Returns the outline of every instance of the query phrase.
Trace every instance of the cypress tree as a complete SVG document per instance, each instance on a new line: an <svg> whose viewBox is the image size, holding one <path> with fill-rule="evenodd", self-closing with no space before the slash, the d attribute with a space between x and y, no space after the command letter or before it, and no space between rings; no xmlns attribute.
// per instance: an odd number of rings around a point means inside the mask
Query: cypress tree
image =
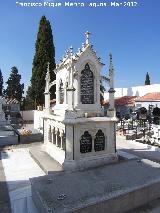
<svg viewBox="0 0 160 213"><path fill-rule="evenodd" d="M0 96L2 96L3 86L3 78L2 73L0 68Z"/></svg>
<svg viewBox="0 0 160 213"><path fill-rule="evenodd" d="M53 71L55 68L55 48L53 43L53 39L51 26L49 21L47 20L45 16L42 16L41 20L40 20L36 43L35 46L35 54L34 56L32 70L31 85L28 90L28 95L31 100L35 103L35 107L40 104L40 105L44 104L44 100L45 82L45 78L47 70L47 64L49 61L50 65L50 75L51 81L55 80L56 78L55 74ZM55 87L52 87L50 93L51 91L51 98L55 98Z"/></svg>
<svg viewBox="0 0 160 213"><path fill-rule="evenodd" d="M145 82L145 85L150 85L150 77L147 71Z"/></svg>
<svg viewBox="0 0 160 213"><path fill-rule="evenodd" d="M23 93L24 93L24 84L20 84L21 76L22 75L18 74L18 70L15 66L11 68L11 72L10 76L7 81L7 83L6 81L7 87L5 91L4 89L4 93L6 97L14 99L12 98L14 98L19 101L21 101Z"/></svg>

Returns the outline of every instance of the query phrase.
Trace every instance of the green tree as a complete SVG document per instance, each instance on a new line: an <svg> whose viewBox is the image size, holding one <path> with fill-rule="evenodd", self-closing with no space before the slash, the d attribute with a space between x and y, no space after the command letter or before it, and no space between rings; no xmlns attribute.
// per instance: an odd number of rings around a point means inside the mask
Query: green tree
<svg viewBox="0 0 160 213"><path fill-rule="evenodd" d="M47 70L47 64L49 61L50 65L50 75L51 81L52 81L56 79L55 73L53 71L55 68L55 48L53 43L53 39L51 26L49 21L47 20L45 16L42 16L41 20L40 20L36 43L35 46L35 54L34 56L32 70L31 85L29 88L27 93L31 101L35 103L35 106L44 104L44 98L45 82L45 78ZM55 85L51 90L51 98L55 98Z"/></svg>
<svg viewBox="0 0 160 213"><path fill-rule="evenodd" d="M27 93L25 100L25 110L33 110L35 107L34 99L33 101Z"/></svg>
<svg viewBox="0 0 160 213"><path fill-rule="evenodd" d="M0 96L2 96L3 86L3 78L1 70L0 71Z"/></svg>
<svg viewBox="0 0 160 213"><path fill-rule="evenodd" d="M145 82L145 85L150 85L150 77L147 71Z"/></svg>
<svg viewBox="0 0 160 213"><path fill-rule="evenodd" d="M21 76L22 75L18 74L18 70L15 66L11 68L11 73L9 78L7 82L6 81L7 87L5 91L4 89L4 93L6 97L10 98L14 98L19 101L21 101L23 93L24 93L24 84L20 84Z"/></svg>

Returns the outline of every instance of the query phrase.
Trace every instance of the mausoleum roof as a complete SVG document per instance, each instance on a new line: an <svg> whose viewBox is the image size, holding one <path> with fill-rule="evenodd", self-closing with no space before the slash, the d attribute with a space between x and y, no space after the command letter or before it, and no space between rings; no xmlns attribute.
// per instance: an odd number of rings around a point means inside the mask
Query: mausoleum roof
<svg viewBox="0 0 160 213"><path fill-rule="evenodd" d="M82 47L80 48L78 48L77 52L73 53L73 49L71 46L65 53L65 54L60 61L60 62L61 63L57 64L57 68L61 68L65 65L68 64L71 58L73 59L73 62L75 62L75 64L84 53L85 52L88 50L92 53L95 58L96 62L97 62L101 65L104 66L102 65L106 65L101 62L101 58L97 56L97 54L95 50L94 52L93 46L89 41L89 37L87 37L90 33L88 32L86 32L86 39L85 43L82 43Z"/></svg>

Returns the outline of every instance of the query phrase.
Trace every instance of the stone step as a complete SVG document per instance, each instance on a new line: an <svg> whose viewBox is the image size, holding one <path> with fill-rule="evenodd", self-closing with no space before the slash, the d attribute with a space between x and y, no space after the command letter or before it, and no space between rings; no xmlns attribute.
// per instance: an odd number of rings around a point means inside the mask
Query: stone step
<svg viewBox="0 0 160 213"><path fill-rule="evenodd" d="M63 171L62 166L54 159L47 154L42 148L42 146L36 146L29 149L29 151L31 156L40 167L46 174L55 174L55 173Z"/></svg>
<svg viewBox="0 0 160 213"><path fill-rule="evenodd" d="M0 147L2 147L10 145L18 144L18 136L14 135L16 136L12 135L10 136L0 136Z"/></svg>

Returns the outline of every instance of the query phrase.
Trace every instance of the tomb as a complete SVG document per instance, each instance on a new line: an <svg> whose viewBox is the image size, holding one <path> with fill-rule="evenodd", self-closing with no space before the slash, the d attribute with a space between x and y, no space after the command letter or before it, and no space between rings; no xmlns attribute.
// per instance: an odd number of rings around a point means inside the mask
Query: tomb
<svg viewBox="0 0 160 213"><path fill-rule="evenodd" d="M117 161L115 123L117 119L115 115L114 100L114 69L112 63L112 56L110 53L109 70L109 77L103 77L109 82L109 109L105 117L100 102L100 81L102 78L100 73L103 65L100 60L95 51L94 51L89 39L90 33L86 32L85 34L86 38L85 42L74 55L72 47L68 51L67 49L66 55L56 67L54 71L56 75L56 80L50 83L50 76L49 63L48 65L46 77L45 98L45 105L43 117L44 131L44 150L52 157L61 164L64 170L77 170L98 166ZM52 110L50 107L50 88L56 84L56 104Z"/></svg>
<svg viewBox="0 0 160 213"><path fill-rule="evenodd" d="M100 73L103 66L93 49L89 41L89 34L87 31L85 44L74 55L71 47L67 52L66 56L62 59L61 63L57 65L54 71L56 74L56 80L50 83L50 76L49 63L47 69L45 95L45 108L43 111L43 122L40 120L39 124L43 123L44 140L43 150L36 146L31 153L33 157L48 175L41 177L31 178L32 197L39 213L57 212L60 213L64 212L91 213L97 212L101 213L108 212L126 212L151 201L160 196L160 187L159 170L157 170L160 166L153 162L146 159L139 160L137 157L121 151L122 156L130 160L119 163L113 165L101 166L102 165L115 162L118 160L116 149L116 134L115 123L118 121L115 115L114 100L114 69L112 63L112 56L110 53L109 72L109 77L101 76ZM107 116L104 116L103 109L100 104L100 80L105 79L109 84L109 108L107 112ZM50 105L50 88L56 84L56 104L51 110ZM146 190L150 196L145 199ZM87 169L91 167L97 168ZM133 175L133 170L136 175Z"/></svg>
<svg viewBox="0 0 160 213"><path fill-rule="evenodd" d="M6 124L5 114L2 108L3 104L5 104L5 99L1 97L3 96L0 96L0 127L7 125Z"/></svg>

